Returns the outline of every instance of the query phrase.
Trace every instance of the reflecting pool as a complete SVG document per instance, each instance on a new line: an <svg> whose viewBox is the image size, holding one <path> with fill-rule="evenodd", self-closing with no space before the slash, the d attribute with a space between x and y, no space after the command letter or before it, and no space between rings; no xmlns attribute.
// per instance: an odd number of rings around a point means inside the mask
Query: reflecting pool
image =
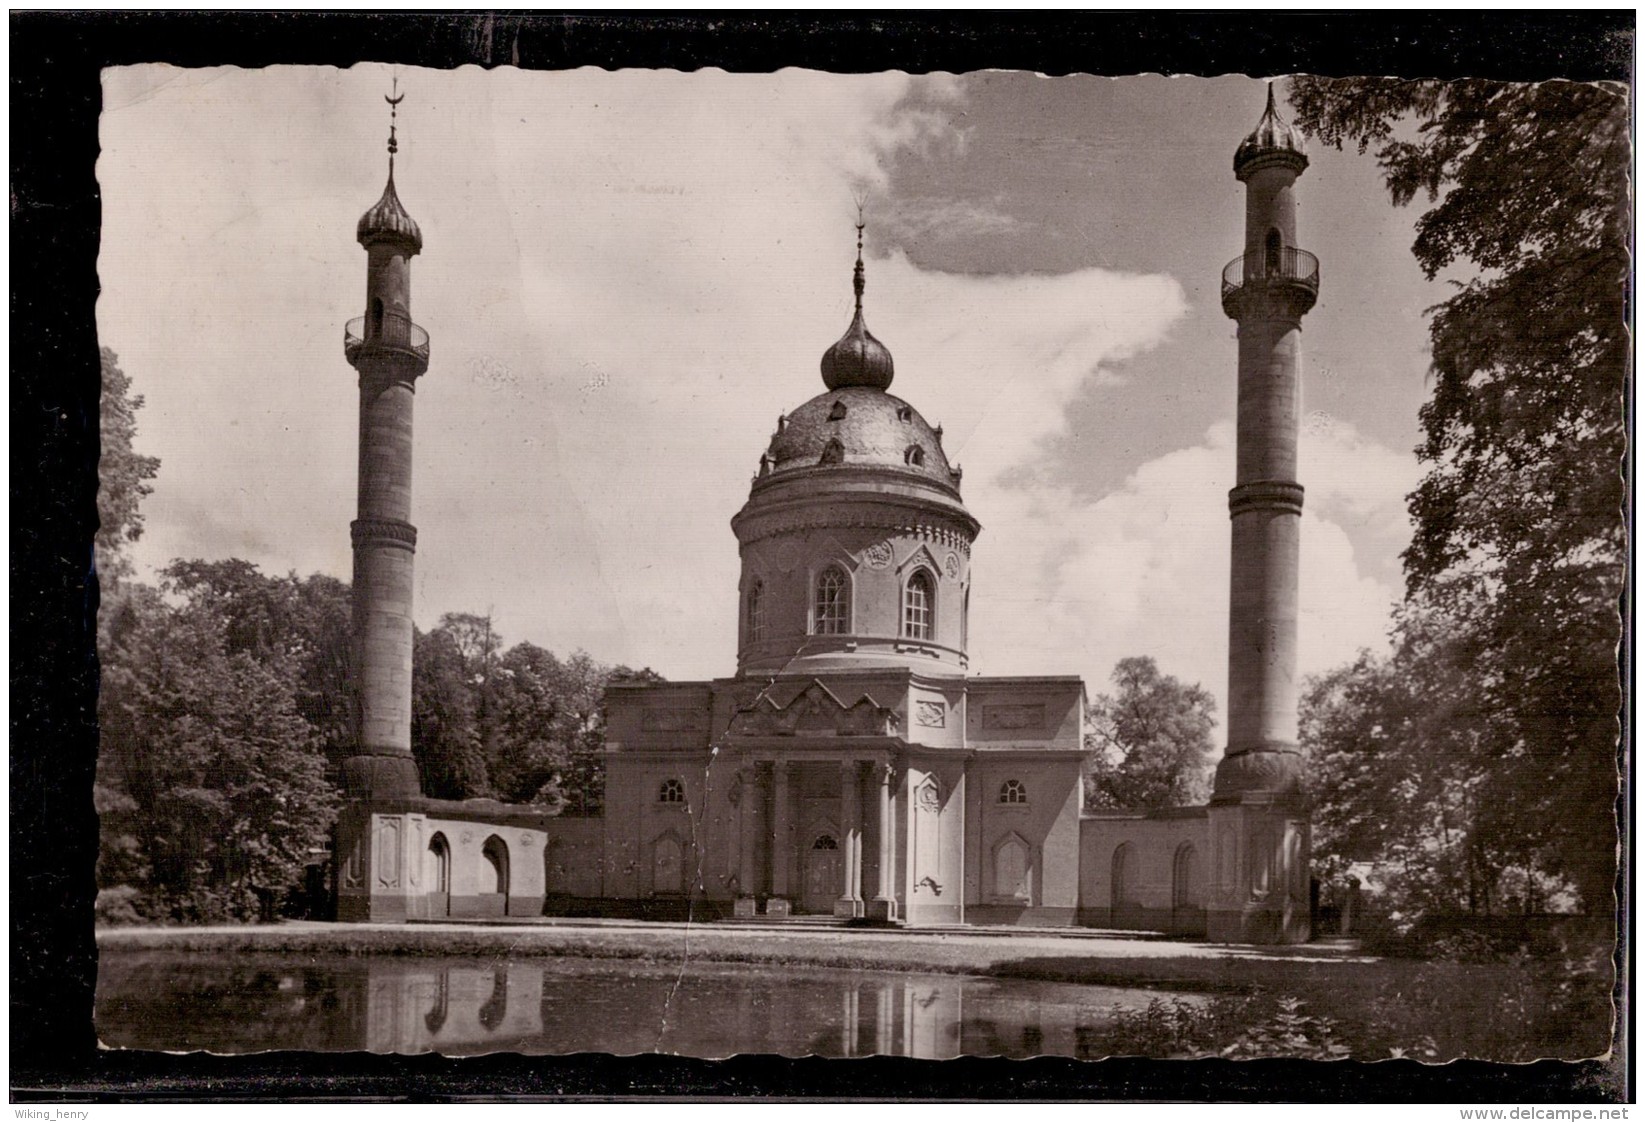
<svg viewBox="0 0 1645 1123"><path fill-rule="evenodd" d="M624 1055L656 1051L713 1059L747 1052L842 1057L881 1054L940 1059L966 1055L1022 1057L1038 1055L1094 1056L1099 1032L1118 1007L1145 1007L1155 991L963 976L697 963L686 967L605 959L350 958L291 955L236 955L232 960L176 953L121 953L104 950L100 964L96 1016L99 1037L106 1046L175 1051L356 1050L391 1053L471 1054L498 1051L545 1054L597 1051Z"/></svg>

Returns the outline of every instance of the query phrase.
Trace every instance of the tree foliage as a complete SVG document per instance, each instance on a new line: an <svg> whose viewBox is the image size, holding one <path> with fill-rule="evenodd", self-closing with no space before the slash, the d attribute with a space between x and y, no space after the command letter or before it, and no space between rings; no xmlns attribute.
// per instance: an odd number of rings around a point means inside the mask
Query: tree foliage
<svg viewBox="0 0 1645 1123"><path fill-rule="evenodd" d="M1086 794L1088 806L1121 809L1151 810L1203 802L1208 797L1216 703L1207 690L1161 673L1152 657L1133 657L1120 660L1111 676L1116 692L1097 696L1088 707Z"/></svg>
<svg viewBox="0 0 1645 1123"><path fill-rule="evenodd" d="M469 676L467 662L454 636L439 627L428 633L417 632L414 638L411 741L424 795L440 799L463 799L490 795L476 710L477 686Z"/></svg>
<svg viewBox="0 0 1645 1123"><path fill-rule="evenodd" d="M1564 879L1594 910L1609 911L1615 870L1620 614L1625 555L1622 470L1627 334L1629 112L1625 90L1585 84L1298 79L1291 89L1299 126L1330 144L1373 148L1396 206L1424 195L1431 205L1418 221L1414 254L1428 277L1450 279L1455 292L1430 310L1432 398L1421 408L1423 479L1409 500L1416 533L1405 557L1408 601L1388 667L1362 666L1350 692L1368 706L1380 682L1381 703L1395 711L1413 705L1446 714L1444 696L1469 702L1455 714L1465 731L1425 719L1397 754L1378 753L1374 737L1332 742L1394 787L1414 781L1400 770L1412 767L1478 793L1466 818L1467 861L1435 872L1434 893L1455 907L1488 903L1493 871L1522 865L1531 884L1540 876ZM1337 729L1355 704L1335 675L1311 694L1315 732Z"/></svg>
<svg viewBox="0 0 1645 1123"><path fill-rule="evenodd" d="M135 585L114 605L104 633L97 802L104 834L99 882L124 900L128 915L159 920L200 921L255 917L261 893L273 899L295 882L330 828L338 796L326 777L319 735L299 712L291 682L282 667L230 642L228 621L209 600L185 598L174 604L153 589Z"/></svg>
<svg viewBox="0 0 1645 1123"><path fill-rule="evenodd" d="M652 672L609 667L578 651L564 658L526 641L506 650L488 615L445 614L434 631L417 636L414 662L413 745L427 795L455 799L485 796L580 814L598 814L603 804L604 689L614 679L662 680Z"/></svg>
<svg viewBox="0 0 1645 1123"><path fill-rule="evenodd" d="M144 404L143 396L131 394L130 379L118 365L117 355L106 347L100 349L101 380L99 488L97 501L99 522L93 545L100 575L114 582L130 576L132 567L125 547L139 539L144 525L139 504L152 490L149 482L158 475L159 460L133 451L137 412Z"/></svg>

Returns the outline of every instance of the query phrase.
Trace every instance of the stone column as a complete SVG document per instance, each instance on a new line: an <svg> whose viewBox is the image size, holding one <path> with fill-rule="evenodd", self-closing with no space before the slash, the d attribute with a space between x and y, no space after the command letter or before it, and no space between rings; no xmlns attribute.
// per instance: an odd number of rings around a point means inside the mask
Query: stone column
<svg viewBox="0 0 1645 1123"><path fill-rule="evenodd" d="M894 831L892 789L895 770L888 762L874 766L873 774L877 784L877 857L875 893L873 899L865 904L865 916L880 921L888 922L896 919L894 864Z"/></svg>
<svg viewBox="0 0 1645 1123"><path fill-rule="evenodd" d="M794 843L791 826L791 763L785 760L779 760L773 763L772 778L772 797L773 805L771 838L772 894L767 903L766 914L774 916L787 916L791 911L789 880L794 857Z"/></svg>
<svg viewBox="0 0 1645 1123"><path fill-rule="evenodd" d="M841 763L841 837L843 881L842 894L835 904L835 915L856 918L862 915L861 878L861 807L860 778L857 760L846 760Z"/></svg>
<svg viewBox="0 0 1645 1123"><path fill-rule="evenodd" d="M756 914L756 901L754 896L757 874L756 850L757 842L756 818L758 803L758 778L756 768L751 764L743 767L738 774L739 854L738 877L738 892L734 910L736 916L752 916Z"/></svg>

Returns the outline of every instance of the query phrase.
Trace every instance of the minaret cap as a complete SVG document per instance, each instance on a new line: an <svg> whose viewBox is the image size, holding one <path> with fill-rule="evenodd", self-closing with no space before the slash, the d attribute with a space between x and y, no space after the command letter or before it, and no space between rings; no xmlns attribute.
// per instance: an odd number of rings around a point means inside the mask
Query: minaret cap
<svg viewBox="0 0 1645 1123"><path fill-rule="evenodd" d="M1307 166L1308 160L1303 150L1303 140L1298 130L1279 116L1276 105L1274 82L1269 82L1266 108L1257 126L1241 143L1234 156L1235 175L1241 178L1261 167L1279 164L1292 166L1298 173Z"/></svg>
<svg viewBox="0 0 1645 1123"><path fill-rule="evenodd" d="M394 83L395 96L384 96L391 109L391 126L388 147L389 158L388 179L382 196L360 219L357 225L357 239L361 245L367 247L378 241L394 241L408 246L412 254L420 252L423 242L419 227L409 215L398 198L394 180L394 157L397 151L396 124L397 106L405 97L397 94L397 77Z"/></svg>
<svg viewBox="0 0 1645 1123"><path fill-rule="evenodd" d="M855 312L854 319L845 334L825 352L820 363L824 384L831 390L847 387L862 387L883 390L888 389L894 377L894 364L889 350L868 331L863 317L862 298L865 287L865 278L862 254L862 236L864 225L859 207L857 229L857 258L854 270Z"/></svg>

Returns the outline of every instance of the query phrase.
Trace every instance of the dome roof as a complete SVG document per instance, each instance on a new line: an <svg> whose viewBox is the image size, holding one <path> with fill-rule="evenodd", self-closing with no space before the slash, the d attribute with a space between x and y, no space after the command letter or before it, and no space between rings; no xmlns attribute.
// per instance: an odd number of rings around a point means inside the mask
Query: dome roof
<svg viewBox="0 0 1645 1123"><path fill-rule="evenodd" d="M419 227L409 215L398 198L391 168L390 175L381 199L362 215L357 225L357 239L363 247L378 241L399 241L409 245L413 253L420 252L423 242Z"/></svg>
<svg viewBox="0 0 1645 1123"><path fill-rule="evenodd" d="M1294 126L1284 121L1277 113L1273 83L1269 83L1265 111L1257 126L1245 139L1236 151L1234 165L1237 172L1243 165L1264 156L1275 155L1292 157L1306 163L1301 134Z"/></svg>
<svg viewBox="0 0 1645 1123"><path fill-rule="evenodd" d="M942 447L940 431L933 429L913 407L901 399L873 387L847 386L817 395L780 420L766 456L772 473L821 467L856 468L868 467L896 469L930 479L952 489L958 485L959 472L951 468Z"/></svg>

